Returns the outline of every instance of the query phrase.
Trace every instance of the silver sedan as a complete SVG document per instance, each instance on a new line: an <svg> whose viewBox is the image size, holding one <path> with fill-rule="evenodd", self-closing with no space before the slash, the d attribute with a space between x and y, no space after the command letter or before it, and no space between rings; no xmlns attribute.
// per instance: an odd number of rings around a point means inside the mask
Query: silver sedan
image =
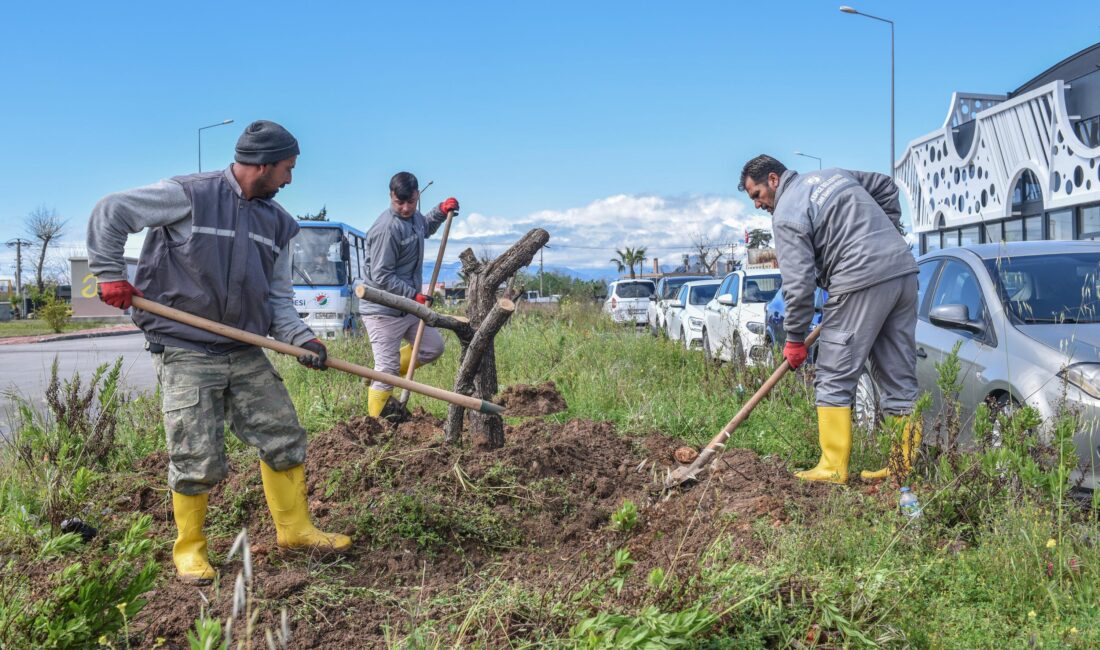
<svg viewBox="0 0 1100 650"><path fill-rule="evenodd" d="M1081 465L1073 480L1081 479L1082 487L1095 489L1100 458L1100 242L1037 241L974 245L937 251L920 257L917 332L918 380L921 390L933 394L933 413L940 413L942 396L936 386L936 365L959 343L962 432L970 432L976 408L984 401L1005 406L1027 404L1036 408L1048 424L1065 407L1079 413L1081 426L1074 438Z"/></svg>

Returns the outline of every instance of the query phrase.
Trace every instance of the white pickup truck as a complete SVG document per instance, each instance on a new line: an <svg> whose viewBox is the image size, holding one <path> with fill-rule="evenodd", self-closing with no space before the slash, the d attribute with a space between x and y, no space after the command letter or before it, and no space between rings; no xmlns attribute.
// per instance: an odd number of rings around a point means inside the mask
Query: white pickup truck
<svg viewBox="0 0 1100 650"><path fill-rule="evenodd" d="M548 296L541 296L540 291L525 291L522 297L523 301L531 303L556 303L560 302L561 296L557 294L555 294Z"/></svg>

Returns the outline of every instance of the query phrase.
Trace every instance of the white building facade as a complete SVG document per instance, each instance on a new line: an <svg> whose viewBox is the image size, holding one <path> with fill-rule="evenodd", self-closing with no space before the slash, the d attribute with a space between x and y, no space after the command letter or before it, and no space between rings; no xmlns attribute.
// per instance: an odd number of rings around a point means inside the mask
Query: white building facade
<svg viewBox="0 0 1100 650"><path fill-rule="evenodd" d="M1012 92L1003 95L954 93L946 120L939 129L912 141L894 168L894 178L907 195L921 253L946 247L999 241L1100 239L1100 42L1064 60Z"/></svg>

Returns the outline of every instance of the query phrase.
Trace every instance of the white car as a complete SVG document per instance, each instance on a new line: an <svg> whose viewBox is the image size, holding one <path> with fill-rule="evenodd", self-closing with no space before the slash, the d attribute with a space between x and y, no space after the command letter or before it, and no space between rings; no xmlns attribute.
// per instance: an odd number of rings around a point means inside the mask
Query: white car
<svg viewBox="0 0 1100 650"><path fill-rule="evenodd" d="M648 306L651 298L655 292L655 283L649 279L623 279L611 282L608 287L608 297L603 306L603 311L609 314L616 323L629 323L637 325L646 323Z"/></svg>
<svg viewBox="0 0 1100 650"><path fill-rule="evenodd" d="M693 345L700 343L702 339L703 319L703 309L714 297L721 281L717 280L687 281L681 288L675 299L671 300L666 311L666 324L668 339L675 341L682 341L686 349L692 349Z"/></svg>
<svg viewBox="0 0 1100 650"><path fill-rule="evenodd" d="M667 332L665 318L669 302L675 299L683 284L690 281L713 279L706 276L691 275L679 276L673 276L661 277L656 284L656 293L651 300L647 312L647 319L651 334L656 337L663 331Z"/></svg>
<svg viewBox="0 0 1100 650"><path fill-rule="evenodd" d="M705 305L702 338L702 347L708 360L751 364L770 361L771 353L765 336L766 306L781 288L781 277L778 269L772 268L734 270L723 279L715 297Z"/></svg>

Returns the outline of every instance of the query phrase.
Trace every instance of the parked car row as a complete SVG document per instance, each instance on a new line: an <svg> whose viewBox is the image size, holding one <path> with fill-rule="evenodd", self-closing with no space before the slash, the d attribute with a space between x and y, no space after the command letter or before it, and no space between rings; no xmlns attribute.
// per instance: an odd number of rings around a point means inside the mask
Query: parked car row
<svg viewBox="0 0 1100 650"><path fill-rule="evenodd" d="M918 259L917 374L920 391L933 395L929 418L942 409L937 366L959 345L963 442L971 430L977 407L984 402L1004 409L1030 404L1050 423L1062 412L1076 413L1079 425L1074 440L1081 467L1074 477L1082 487L1095 490L1100 462L1100 242L1037 241L974 245L931 252ZM780 275L776 269L743 269L719 279L691 277L614 281L605 308L617 322L631 322L683 343L688 350L700 348L709 360L751 364L775 364L775 351L785 343L783 300ZM859 380L855 408L856 423L869 427L878 420L878 391L869 368ZM818 326L826 296L820 289L815 295L816 313L812 327ZM938 443L936 431L926 422L926 442Z"/></svg>

